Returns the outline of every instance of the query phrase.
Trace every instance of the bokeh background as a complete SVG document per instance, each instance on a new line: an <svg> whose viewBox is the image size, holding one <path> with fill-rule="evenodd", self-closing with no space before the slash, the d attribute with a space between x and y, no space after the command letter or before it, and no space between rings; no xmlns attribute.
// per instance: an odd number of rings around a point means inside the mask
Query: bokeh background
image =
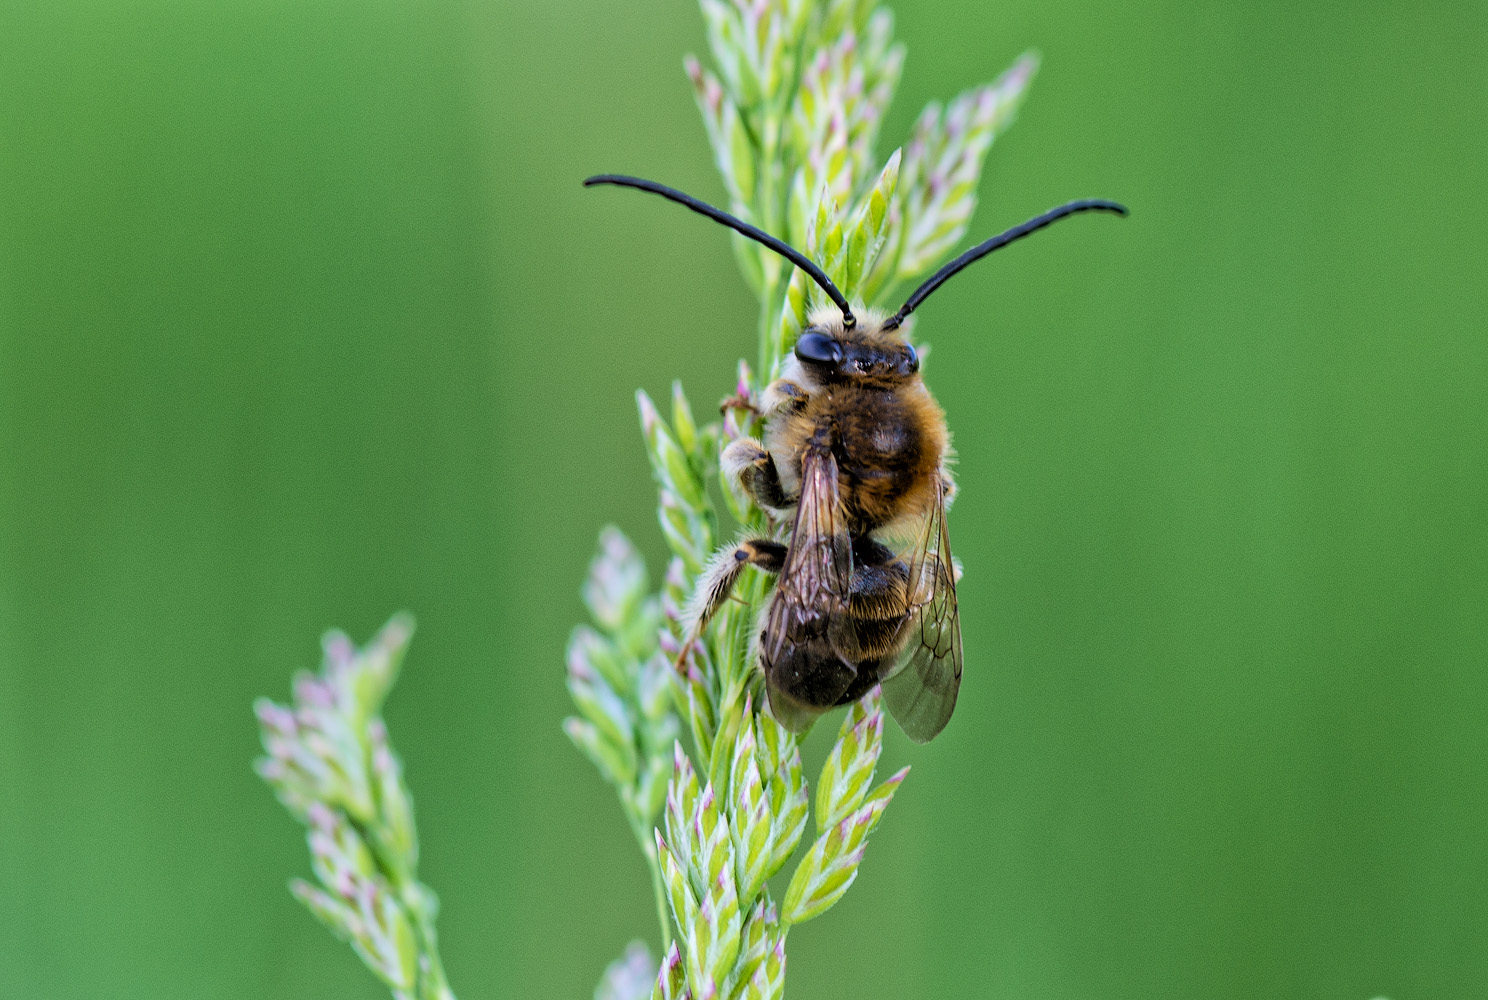
<svg viewBox="0 0 1488 1000"><path fill-rule="evenodd" d="M382 987L284 891L309 866L299 831L252 773L254 695L282 697L330 624L364 638L395 609L416 611L421 628L387 715L418 800L426 879L441 893L443 955L460 997L582 997L630 937L656 937L646 874L610 792L562 736L561 653L597 528L619 523L659 566L662 548L631 395L681 377L699 401L726 394L736 357L753 354L753 307L720 231L655 200L580 190L587 172L628 170L722 197L679 59L704 44L692 3L58 0L0 5L0 995L39 998L381 997ZM1071 222L967 272L926 307L919 332L938 348L928 372L956 433L963 490L951 523L962 560L967 675L954 724L926 749L890 735L887 763L915 765L850 895L829 915L791 934L791 996L1416 999L1483 995L1488 963L1488 289L1483 248L1488 16L1485 4L897 2L909 62L882 153L926 102L991 77L1029 46L1046 57L1020 121L992 151L975 233L988 234L1073 195L1121 198L1134 216Z"/></svg>

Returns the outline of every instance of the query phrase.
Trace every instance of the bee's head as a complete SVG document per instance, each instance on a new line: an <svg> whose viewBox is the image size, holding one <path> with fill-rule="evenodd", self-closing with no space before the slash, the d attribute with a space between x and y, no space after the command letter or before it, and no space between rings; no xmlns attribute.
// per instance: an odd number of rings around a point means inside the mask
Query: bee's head
<svg viewBox="0 0 1488 1000"><path fill-rule="evenodd" d="M871 314L863 316L853 328L845 328L839 313L828 310L816 314L796 342L794 356L801 367L820 383L858 383L891 386L917 378L920 364L918 354L897 330L886 330L881 319Z"/></svg>

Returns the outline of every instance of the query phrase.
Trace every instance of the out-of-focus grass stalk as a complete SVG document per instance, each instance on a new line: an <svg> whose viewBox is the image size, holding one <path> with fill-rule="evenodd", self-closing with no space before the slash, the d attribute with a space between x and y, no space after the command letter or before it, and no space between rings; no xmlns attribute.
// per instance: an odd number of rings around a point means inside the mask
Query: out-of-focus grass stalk
<svg viewBox="0 0 1488 1000"><path fill-rule="evenodd" d="M295 878L289 888L328 929L347 942L399 1000L453 1000L439 956L435 928L438 900L417 878L418 843L411 798L379 712L396 678L413 629L412 619L398 615L360 650L341 632L329 632L323 640L324 658L320 673L296 675L291 706L260 698L255 705L266 755L254 765L292 815L306 825L312 868L318 884Z"/></svg>
<svg viewBox="0 0 1488 1000"><path fill-rule="evenodd" d="M787 931L831 907L856 879L866 842L906 773L872 784L882 745L883 715L877 690L849 709L815 789L816 835L776 903L768 883L791 859L806 829L810 803L796 739L765 711L750 638L771 583L748 568L730 601L673 672L669 660L681 654L685 611L700 573L722 538L712 487L742 529L784 535L789 525L773 524L732 479L718 478L720 449L734 439L761 433L753 403L779 371L820 294L814 284L767 249L736 235L733 246L745 279L760 301L756 367L740 361L738 381L719 421L700 425L678 382L667 418L644 392L637 394L641 423L659 496L658 517L672 555L659 594L648 599L640 560L616 529L606 528L585 595L599 629L580 628L569 646L569 685L580 714L564 723L569 735L616 788L633 831L663 825L642 843L661 897L663 956L649 991L653 999L779 998L783 990ZM1025 54L997 80L923 109L905 146L879 161L874 148L904 65L905 47L893 40L893 17L872 0L700 0L712 63L684 60L732 213L804 249L854 302L875 305L946 258L964 235L975 207L982 168L993 140L1013 119L1037 67L1036 57ZM607 972L595 997L629 1000L647 995L636 971L651 961L643 946L634 945ZM690 752L673 738L685 730Z"/></svg>
<svg viewBox="0 0 1488 1000"><path fill-rule="evenodd" d="M579 714L564 720L564 731L616 790L626 819L649 866L664 949L672 940L661 870L651 833L664 799L678 723L671 690L670 665L657 646L661 616L658 598L648 595L646 572L641 556L619 530L609 526L603 532L582 593L595 625L577 627L568 641L567 685Z"/></svg>

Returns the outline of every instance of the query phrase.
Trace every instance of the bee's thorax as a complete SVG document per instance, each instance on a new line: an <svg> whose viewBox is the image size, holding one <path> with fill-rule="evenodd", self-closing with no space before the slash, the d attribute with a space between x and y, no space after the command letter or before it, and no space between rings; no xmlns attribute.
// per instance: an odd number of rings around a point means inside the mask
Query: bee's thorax
<svg viewBox="0 0 1488 1000"><path fill-rule="evenodd" d="M815 386L801 405L781 408L772 415L767 432L767 448L777 456L786 490L798 490L802 453L810 443L829 446L837 461L840 498L853 536L877 530L902 519L923 517L934 499L934 483L948 444L942 412L917 376L890 385L872 380L832 382Z"/></svg>

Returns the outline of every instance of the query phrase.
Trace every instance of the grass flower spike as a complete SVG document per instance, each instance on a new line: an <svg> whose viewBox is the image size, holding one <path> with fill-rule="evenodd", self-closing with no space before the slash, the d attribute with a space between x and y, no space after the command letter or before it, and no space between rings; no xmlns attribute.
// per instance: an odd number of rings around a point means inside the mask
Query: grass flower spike
<svg viewBox="0 0 1488 1000"><path fill-rule="evenodd" d="M905 46L893 40L893 15L869 0L703 0L713 71L693 56L684 60L733 214L807 251L847 294L870 304L936 267L964 235L976 205L977 188L987 153L998 135L1011 124L1037 68L1037 57L1026 53L996 81L966 90L944 107L934 102L922 112L904 149L879 161L876 152L880 129L905 65ZM785 274L785 265L770 251L736 237L735 244L744 275L761 300L759 375L767 383L803 325L814 289L802 273Z"/></svg>
<svg viewBox="0 0 1488 1000"><path fill-rule="evenodd" d="M1039 62L1030 54L1023 56L994 83L968 90L943 109L935 102L925 108L915 125L904 156L902 196L895 202L890 230L893 240L882 257L875 290L887 282L908 282L924 275L940 263L964 237L977 204L977 189L986 157L996 136L1014 119Z"/></svg>
<svg viewBox="0 0 1488 1000"><path fill-rule="evenodd" d="M637 941L631 944L622 955L608 966L594 994L594 1000L645 1000L652 995L653 984L657 977L657 963L644 943Z"/></svg>
<svg viewBox="0 0 1488 1000"><path fill-rule="evenodd" d="M664 800L671 771L671 749L680 726L673 705L671 665L658 648L659 601L647 595L646 568L637 551L617 528L605 528L582 593L596 626L576 627L569 641L567 685L579 714L563 721L564 732L616 790L627 822L650 868L664 947L671 939L660 867L651 832ZM634 971L640 961L637 941L617 968ZM655 964L647 953L647 983L655 974Z"/></svg>
<svg viewBox="0 0 1488 1000"><path fill-rule="evenodd" d="M788 928L826 912L859 875L867 841L905 777L907 768L874 785L885 723L877 687L849 709L811 797L795 737L762 708L763 694L753 644L770 581L751 566L705 628L699 629L697 586L724 538L713 488L737 529L757 535L781 531L733 477L720 473L720 453L729 443L761 435L760 400L823 294L817 282L757 242L735 235L734 248L746 281L759 298L758 356L753 367L744 361L719 421L699 425L680 383L674 385L668 418L645 393L638 394L640 421L658 494L658 519L671 556L659 593L646 597L638 560L615 529L605 529L586 595L602 590L596 579L625 580L623 597L589 605L601 630L579 629L569 648L569 685L580 714L564 723L570 735L620 793L630 823L648 854L661 910L663 955L649 995L656 1000L766 1000L783 995ZM967 231L985 158L996 136L1012 122L1037 65L1025 55L999 79L923 110L906 145L880 160L875 147L905 63L905 47L893 39L893 15L870 0L700 0L711 60L684 60L732 215L803 250L848 300L872 306L942 263ZM601 993L638 966L644 952L635 947L606 974ZM805 834L809 811L815 814L815 835L795 869L786 871ZM664 793L657 792L662 761L668 770ZM685 733L664 755L660 741Z"/></svg>
<svg viewBox="0 0 1488 1000"><path fill-rule="evenodd" d="M790 554L801 552L779 512L806 499L747 489L737 455L761 450L765 387L776 380L816 306L835 304L845 332L855 329L855 309L882 305L898 286L937 269L966 233L988 149L1014 118L1037 66L1024 55L1000 79L923 110L906 145L880 158L877 141L907 59L890 14L873 0L700 0L711 61L688 56L684 63L734 217L657 183L618 175L595 175L586 184L617 184L661 194L730 227L744 279L759 298L757 358L743 362L717 419L702 423L678 381L665 413L644 391L636 394L640 424L658 497L657 518L670 555L657 591L635 546L615 527L604 528L581 593L592 622L575 628L567 646L566 685L575 708L563 731L611 787L651 875L661 959L636 940L604 971L595 1000L778 1000L784 993L789 928L829 911L860 875L869 839L907 775L908 767L875 784L885 725L883 679L890 707L913 738L930 739L948 719L956 688L919 710L897 685L888 663L860 679L813 791L806 780L797 736L818 714L778 721L769 709L756 646L772 583L764 570L790 575ZM265 752L255 767L306 831L314 880L294 880L291 891L391 989L396 1000L453 1000L437 951L435 895L417 879L418 841L410 793L380 714L412 634L412 621L397 616L360 650L338 631L326 635L322 670L296 676L292 705L256 702ZM1094 200L1065 205L965 252L921 285L879 333L908 328L914 307L953 273L996 248L1076 211L1125 209ZM937 604L945 574L904 574L932 582L920 629L951 623L951 644L921 643L936 656L915 669L932 670L954 649L954 682L960 677L953 585ZM816 456L814 483L836 484L835 458ZM918 354L905 340L907 364L918 373ZM946 485L938 478L936 498L943 519ZM940 545L922 550L949 555L942 522ZM841 601L847 586L820 587ZM746 541L719 548L737 530ZM790 474L806 479L804 457Z"/></svg>
<svg viewBox="0 0 1488 1000"><path fill-rule="evenodd" d="M439 957L435 932L436 896L417 879L418 844L411 797L404 781L401 762L392 749L379 712L396 678L412 632L412 620L401 616L391 621L360 651L341 632L329 632L324 639L324 663L319 674L300 673L295 679L293 704L287 707L263 698L254 703L266 755L255 766L291 814L305 824L316 883L295 879L290 890L332 933L345 940L399 1000L453 1000Z"/></svg>

